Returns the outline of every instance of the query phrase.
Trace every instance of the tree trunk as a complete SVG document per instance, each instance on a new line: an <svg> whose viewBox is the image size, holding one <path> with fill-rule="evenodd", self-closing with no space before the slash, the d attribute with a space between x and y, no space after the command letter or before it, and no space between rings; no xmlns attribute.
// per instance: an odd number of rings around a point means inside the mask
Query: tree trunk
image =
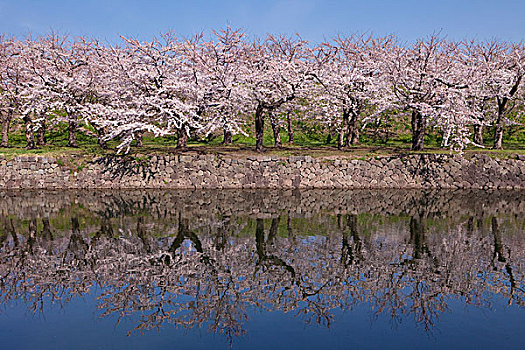
<svg viewBox="0 0 525 350"><path fill-rule="evenodd" d="M473 138L474 143L475 143L481 146L483 145L483 125L479 124L481 125L474 125L474 140Z"/></svg>
<svg viewBox="0 0 525 350"><path fill-rule="evenodd" d="M271 244L273 244L276 237L278 233L279 225L281 216L280 215L276 218L272 218L270 229L267 239L267 242Z"/></svg>
<svg viewBox="0 0 525 350"><path fill-rule="evenodd" d="M426 129L426 121L422 114L413 110L411 119L412 133L412 150L416 151L420 151L424 149L424 140Z"/></svg>
<svg viewBox="0 0 525 350"><path fill-rule="evenodd" d="M9 218L8 221L6 229L11 235L13 242L14 247L18 247L19 245L19 241L17 233L13 222L13 218Z"/></svg>
<svg viewBox="0 0 525 350"><path fill-rule="evenodd" d="M342 251L341 257L343 262L345 266L351 265L363 260L362 251L362 242L357 229L357 216L353 214L347 216L346 227L343 232ZM348 233L350 233L352 240L352 245L349 241Z"/></svg>
<svg viewBox="0 0 525 350"><path fill-rule="evenodd" d="M263 149L264 126L264 110L262 106L258 105L256 109L255 117L255 121L256 143L256 151L260 153Z"/></svg>
<svg viewBox="0 0 525 350"><path fill-rule="evenodd" d="M345 136L348 130L349 111L345 108L343 110L343 117L342 122L340 127L340 131L338 137L338 142L337 146L340 151L344 146L345 144Z"/></svg>
<svg viewBox="0 0 525 350"><path fill-rule="evenodd" d="M350 119L348 123L347 140L345 146L351 145L355 145L359 144L359 132L358 113L352 113L352 117Z"/></svg>
<svg viewBox="0 0 525 350"><path fill-rule="evenodd" d="M223 136L224 134L223 144L228 145L232 144L233 142L232 134L231 130L229 126L224 126L223 129Z"/></svg>
<svg viewBox="0 0 525 350"><path fill-rule="evenodd" d="M292 126L291 116L291 112L288 112L287 115L287 129L289 140L289 144L295 144L293 127Z"/></svg>
<svg viewBox="0 0 525 350"><path fill-rule="evenodd" d="M68 127L68 147L78 147L77 144L76 132L77 124L76 116L74 117L70 116L71 119L69 120Z"/></svg>
<svg viewBox="0 0 525 350"><path fill-rule="evenodd" d="M496 217L493 217L491 223L492 231L494 239L494 248L493 261L504 262L506 262L503 251L503 246L500 232L498 222Z"/></svg>
<svg viewBox="0 0 525 350"><path fill-rule="evenodd" d="M36 148L35 143L33 130L31 117L28 115L23 116L23 120L25 124L26 148L27 149L34 149Z"/></svg>
<svg viewBox="0 0 525 350"><path fill-rule="evenodd" d="M139 216L137 222L137 229L136 227L137 232L137 236L140 238L144 248L145 253L151 253L152 250L146 234L146 229L144 223L144 218L143 216Z"/></svg>
<svg viewBox="0 0 525 350"><path fill-rule="evenodd" d="M99 146L103 149L107 149L107 144L105 140L104 141L104 137L106 133L106 128L104 127L100 127L97 125L93 123L90 123L93 128L97 134L97 142Z"/></svg>
<svg viewBox="0 0 525 350"><path fill-rule="evenodd" d="M265 246L264 227L264 223L263 219L257 217L256 222L256 232L255 236L256 240L256 248L257 254L260 260L264 260L265 254Z"/></svg>
<svg viewBox="0 0 525 350"><path fill-rule="evenodd" d="M170 247L168 250L170 253L174 254L188 236L189 229L188 228L188 220L184 218L183 220L182 215L179 211L178 228L177 234Z"/></svg>
<svg viewBox="0 0 525 350"><path fill-rule="evenodd" d="M53 235L51 230L49 218L42 218L42 222L43 226L42 233L43 238L47 241L49 241L53 240Z"/></svg>
<svg viewBox="0 0 525 350"><path fill-rule="evenodd" d="M40 123L38 131L37 129L36 138L36 144L40 146L45 145L46 141L45 134L46 127L45 120L43 120Z"/></svg>
<svg viewBox="0 0 525 350"><path fill-rule="evenodd" d="M36 241L37 229L37 220L38 219L34 218L29 221L28 226L28 231L27 246L26 251L33 255L34 252L33 247Z"/></svg>
<svg viewBox="0 0 525 350"><path fill-rule="evenodd" d="M497 97L498 111L496 126L495 125L494 149L502 149L503 129L503 118L506 113L506 107L510 97L511 99L518 90L523 77L524 76L519 76L518 78L510 90L508 96L502 97L504 98Z"/></svg>
<svg viewBox="0 0 525 350"><path fill-rule="evenodd" d="M294 246L295 244L295 235L293 230L292 225L290 214L291 213L288 213L287 222L287 229L288 239L291 245Z"/></svg>
<svg viewBox="0 0 525 350"><path fill-rule="evenodd" d="M494 239L494 250L492 264L494 271L498 270L497 263L505 263L505 270L509 276L510 292L511 296L516 287L516 279L513 271L512 264L508 260L510 260L510 256L509 254L509 259L505 258L505 250L510 254L510 250L511 249L506 249L502 240L501 233L498 222L496 217L492 217L492 231Z"/></svg>
<svg viewBox="0 0 525 350"><path fill-rule="evenodd" d="M141 148L139 147L143 147L143 137L144 131L140 131L136 132L136 147Z"/></svg>
<svg viewBox="0 0 525 350"><path fill-rule="evenodd" d="M12 116L11 113L8 113L2 117L2 126L1 124L2 129L1 142L0 147L4 147L5 148L9 147L9 128Z"/></svg>
<svg viewBox="0 0 525 350"><path fill-rule="evenodd" d="M272 128L274 139L274 146L277 148L282 148L282 145L280 133L280 126L276 117L274 113L272 112L268 112Z"/></svg>
<svg viewBox="0 0 525 350"><path fill-rule="evenodd" d="M98 143L101 148L105 150L108 148L107 143L104 139L105 132L103 131L105 130L101 130L98 137Z"/></svg>
<svg viewBox="0 0 525 350"><path fill-rule="evenodd" d="M214 243L215 247L216 250L221 251L225 248L228 242L228 235L230 231L230 217L224 217L223 219L223 223L224 223L216 232L214 239Z"/></svg>
<svg viewBox="0 0 525 350"><path fill-rule="evenodd" d="M494 142L493 149L502 149L503 129L502 121L505 114L506 105L508 100L507 98L500 99L498 96L497 100L498 108L497 117L495 125L494 136Z"/></svg>
<svg viewBox="0 0 525 350"><path fill-rule="evenodd" d="M425 230L424 224L423 224L421 216L411 216L409 225L410 233L410 237L409 242L413 247L413 251L414 249L413 255L414 259L421 259L426 251Z"/></svg>
<svg viewBox="0 0 525 350"><path fill-rule="evenodd" d="M183 127L177 130L178 137L177 144L176 148L183 149L187 147L188 136L184 127L185 126L181 126Z"/></svg>
<svg viewBox="0 0 525 350"><path fill-rule="evenodd" d="M494 137L494 143L493 148L496 149L504 149L502 148L503 132L503 126L499 119L495 126Z"/></svg>
<svg viewBox="0 0 525 350"><path fill-rule="evenodd" d="M114 232L113 227L111 223L110 218L106 216L102 216L101 218L101 222L99 231L96 234L97 237L112 237Z"/></svg>

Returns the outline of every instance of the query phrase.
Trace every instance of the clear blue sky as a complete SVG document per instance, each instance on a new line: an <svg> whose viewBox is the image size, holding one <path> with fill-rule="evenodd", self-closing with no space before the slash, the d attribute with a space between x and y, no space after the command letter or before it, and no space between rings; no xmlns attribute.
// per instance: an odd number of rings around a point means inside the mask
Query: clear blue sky
<svg viewBox="0 0 525 350"><path fill-rule="evenodd" d="M432 1L394 0L348 0L272 0L268 1L234 0L211 1L195 0L179 1L93 0L0 0L0 32L21 37L29 32L35 35L46 33L52 30L73 35L87 35L115 42L119 34L148 39L158 33L171 29L183 36L226 26L241 27L251 36L272 33L300 33L304 38L316 42L336 34L347 34L357 32L370 32L379 35L396 33L402 40L408 41L437 32L452 39L474 38L483 40L495 38L514 42L525 40L525 0L436 0Z"/></svg>

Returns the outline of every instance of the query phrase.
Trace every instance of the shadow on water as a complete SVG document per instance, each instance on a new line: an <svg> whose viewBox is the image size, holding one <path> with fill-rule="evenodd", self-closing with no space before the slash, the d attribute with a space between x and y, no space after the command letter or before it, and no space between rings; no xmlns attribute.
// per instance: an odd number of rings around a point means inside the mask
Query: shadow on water
<svg viewBox="0 0 525 350"><path fill-rule="evenodd" d="M395 327L409 321L430 334L441 316L449 312L451 302L490 309L495 295L520 308L525 305L525 192L344 191L314 190L308 191L130 191L0 192L0 304L22 301L32 313L44 313L49 302L64 305L97 289L95 308L101 317L132 318L138 322L128 331L132 334L155 329L200 327L224 336L230 343L249 332L247 325L253 310L291 312L306 323L330 327L335 321L334 314L339 310L349 311L367 304L373 317L387 316Z"/></svg>

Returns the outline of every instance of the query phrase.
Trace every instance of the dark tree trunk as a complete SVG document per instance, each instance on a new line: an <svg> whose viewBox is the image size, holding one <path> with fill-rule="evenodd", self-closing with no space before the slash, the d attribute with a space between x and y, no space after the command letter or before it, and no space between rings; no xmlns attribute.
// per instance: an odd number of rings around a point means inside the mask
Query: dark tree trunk
<svg viewBox="0 0 525 350"><path fill-rule="evenodd" d="M2 129L1 142L0 147L4 147L5 148L9 147L9 129L12 116L11 113L8 113L4 115L3 114L1 127Z"/></svg>
<svg viewBox="0 0 525 350"><path fill-rule="evenodd" d="M188 137L188 136L184 127L183 125L183 127L177 130L178 137L177 141L177 145L176 147L180 149L183 149L187 147Z"/></svg>
<svg viewBox="0 0 525 350"><path fill-rule="evenodd" d="M223 136L224 134L223 144L228 145L232 144L233 143L233 139L231 130L229 126L224 126L223 129Z"/></svg>
<svg viewBox="0 0 525 350"><path fill-rule="evenodd" d="M415 217L413 215L410 219L410 242L413 246L414 252L414 259L420 259L423 257L425 242L424 231L424 227L421 221L421 217Z"/></svg>
<svg viewBox="0 0 525 350"><path fill-rule="evenodd" d="M45 145L46 143L45 133L46 129L46 125L45 120L42 120L40 123L38 131L37 129L36 138L36 144L40 146Z"/></svg>
<svg viewBox="0 0 525 350"><path fill-rule="evenodd" d="M348 130L349 115L349 111L345 108L343 110L343 115L342 122L340 127L340 131L338 137L338 141L337 145L338 149L342 149L344 147L345 143L345 136Z"/></svg>
<svg viewBox="0 0 525 350"><path fill-rule="evenodd" d="M493 148L496 149L502 149L503 129L503 119L505 114L505 110L507 101L506 97L500 100L498 97L498 111L497 118L495 126L494 135L494 143Z"/></svg>
<svg viewBox="0 0 525 350"><path fill-rule="evenodd" d="M494 144L494 149L502 149L503 131L503 119L507 111L507 104L510 98L512 98L518 90L523 77L521 75L516 81L510 90L508 96L502 97L504 98L497 97L498 110L497 119L495 127Z"/></svg>
<svg viewBox="0 0 525 350"><path fill-rule="evenodd" d="M483 145L483 125L474 125L474 140L473 138L474 143L475 143L481 146Z"/></svg>
<svg viewBox="0 0 525 350"><path fill-rule="evenodd" d="M270 111L271 112L268 112L272 128L274 140L274 146L277 148L282 148L282 145L280 133L280 126L276 117L274 113Z"/></svg>
<svg viewBox="0 0 525 350"><path fill-rule="evenodd" d="M104 138L104 134L99 134L98 139L98 143L101 148L105 150L108 149L107 143Z"/></svg>
<svg viewBox="0 0 525 350"><path fill-rule="evenodd" d="M106 128L104 127L100 127L97 125L93 123L91 123L91 125L97 134L97 142L99 146L103 149L107 149L107 144L105 140L104 141L104 137L106 133Z"/></svg>
<svg viewBox="0 0 525 350"><path fill-rule="evenodd" d="M152 249L149 243L146 233L146 229L144 223L144 218L143 216L139 216L137 222L137 234L139 238L140 238L143 245L144 249L147 253L150 253Z"/></svg>
<svg viewBox="0 0 525 350"><path fill-rule="evenodd" d="M291 112L288 112L287 115L287 129L289 141L289 144L295 144L293 126L292 128Z"/></svg>
<svg viewBox="0 0 525 350"><path fill-rule="evenodd" d="M504 252L504 247L498 222L496 217L492 217L492 231L494 239L494 249L492 265L494 270L498 270L497 263L505 263L505 270L509 276L510 291L511 297L516 287L516 280L513 271L512 266L509 262L505 256ZM505 249L506 250L510 253L510 249ZM509 261L510 257L509 255Z"/></svg>
<svg viewBox="0 0 525 350"><path fill-rule="evenodd" d="M42 234L43 238L47 241L49 241L53 240L53 235L51 230L49 218L42 218L43 227Z"/></svg>
<svg viewBox="0 0 525 350"><path fill-rule="evenodd" d="M426 121L422 114L414 110L411 117L412 135L412 150L419 151L424 149L424 139L426 131Z"/></svg>
<svg viewBox="0 0 525 350"><path fill-rule="evenodd" d="M2 246L8 237L7 228L7 221L6 223L7 218L4 216L0 216L0 222L2 223L0 231L0 246Z"/></svg>
<svg viewBox="0 0 525 350"><path fill-rule="evenodd" d="M355 214L347 215L346 229L345 227L343 233L342 248L342 252L341 259L345 266L349 266L363 260L362 251L362 242L359 236L357 228L357 217ZM348 232L350 234L352 239L352 243L350 245ZM338 221L343 221L341 217L338 217ZM337 223L341 226L341 222Z"/></svg>
<svg viewBox="0 0 525 350"><path fill-rule="evenodd" d="M270 230L268 235L267 242L271 244L273 244L274 241L278 233L279 226L280 220L281 217L279 215L277 218L273 218L271 222Z"/></svg>
<svg viewBox="0 0 525 350"><path fill-rule="evenodd" d="M359 144L359 130L358 113L352 113L352 115L348 123L348 129L346 142L345 146L351 145L355 145Z"/></svg>
<svg viewBox="0 0 525 350"><path fill-rule="evenodd" d="M500 232L498 222L496 217L493 217L491 223L493 236L494 238L494 252L493 257L494 261L502 262L506 262L506 260L503 253L503 246Z"/></svg>
<svg viewBox="0 0 525 350"><path fill-rule="evenodd" d="M265 246L264 227L264 223L263 219L257 217L256 222L256 248L257 254L260 260L264 260L265 256Z"/></svg>
<svg viewBox="0 0 525 350"><path fill-rule="evenodd" d="M140 131L136 132L136 147L143 147L143 137L144 131Z"/></svg>
<svg viewBox="0 0 525 350"><path fill-rule="evenodd" d="M80 232L80 225L78 217L71 217L71 232L70 241L68 246L68 250L69 250L74 254L77 259L85 261L85 256L89 249L88 244L84 240Z"/></svg>
<svg viewBox="0 0 525 350"><path fill-rule="evenodd" d="M225 217L223 220L224 223L222 227L219 228L216 232L217 232L215 236L214 243L215 247L218 251L222 251L226 247L228 240L228 235L230 231L230 226L231 222L229 217Z"/></svg>
<svg viewBox="0 0 525 350"><path fill-rule="evenodd" d="M99 230L96 234L97 237L104 237L102 236L108 237L112 237L114 232L113 227L111 223L110 218L106 216L102 216L101 221L100 229Z"/></svg>
<svg viewBox="0 0 525 350"><path fill-rule="evenodd" d="M494 135L494 143L493 148L496 149L502 149L503 131L503 126L501 122L499 120L495 126Z"/></svg>
<svg viewBox="0 0 525 350"><path fill-rule="evenodd" d="M13 241L14 246L17 247L19 246L19 242L17 233L14 225L13 218L9 218L11 219L8 219L7 228L6 226L7 231L11 234Z"/></svg>
<svg viewBox="0 0 525 350"><path fill-rule="evenodd" d="M25 124L26 148L29 149L35 149L36 147L34 137L32 121L30 116L28 115L23 116L23 120Z"/></svg>
<svg viewBox="0 0 525 350"><path fill-rule="evenodd" d="M72 228L72 234L76 234L80 235L80 226L79 222L78 217L73 217L71 218Z"/></svg>
<svg viewBox="0 0 525 350"><path fill-rule="evenodd" d="M76 130L77 126L77 122L76 117L70 117L71 119L69 120L68 127L68 147L78 147L77 144Z"/></svg>
<svg viewBox="0 0 525 350"><path fill-rule="evenodd" d="M413 247L414 250L413 257L415 260L422 259L425 255L429 257L437 264L437 260L433 257L431 252L427 245L426 241L425 226L423 219L421 215L411 216L409 225L410 233L410 237L409 242Z"/></svg>
<svg viewBox="0 0 525 350"><path fill-rule="evenodd" d="M108 149L107 143L105 139L104 139L106 132L105 128L101 127L102 128L96 129L96 130L98 134L98 143L101 148L105 150Z"/></svg>
<svg viewBox="0 0 525 350"><path fill-rule="evenodd" d="M287 222L287 227L288 239L291 245L293 246L295 243L295 235L293 230L292 225L290 214L291 213L288 213Z"/></svg>
<svg viewBox="0 0 525 350"><path fill-rule="evenodd" d="M33 254L33 247L36 240L37 230L37 220L38 219L34 218L29 221L28 226L28 233L27 246L26 251L30 253L31 254Z"/></svg>
<svg viewBox="0 0 525 350"><path fill-rule="evenodd" d="M171 253L175 253L178 248L180 247L187 236L188 232L189 232L187 219L183 219L181 213L179 213L178 226L178 230L177 235L168 250Z"/></svg>
<svg viewBox="0 0 525 350"><path fill-rule="evenodd" d="M263 149L264 126L264 110L262 106L258 105L256 109L255 117L255 121L256 143L256 151L260 153Z"/></svg>

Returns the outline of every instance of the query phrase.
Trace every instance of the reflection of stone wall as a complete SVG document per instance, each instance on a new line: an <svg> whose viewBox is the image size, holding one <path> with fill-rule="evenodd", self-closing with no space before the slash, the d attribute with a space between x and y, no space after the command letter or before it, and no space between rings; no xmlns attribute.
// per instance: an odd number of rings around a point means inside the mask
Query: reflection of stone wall
<svg viewBox="0 0 525 350"><path fill-rule="evenodd" d="M386 216L413 216L450 218L499 216L504 215L521 216L525 215L525 192L520 190L502 191L467 190L365 190L318 189L314 190L179 190L175 191L157 190L121 190L21 191L8 191L0 192L0 215L13 215L21 218L52 217L72 207L81 207L90 212L107 217L117 217L147 212L150 217L178 219L179 214L193 220L202 219L216 221L223 217L253 217L266 218L286 214L296 218L309 217L320 214L358 214L365 213Z"/></svg>
<svg viewBox="0 0 525 350"><path fill-rule="evenodd" d="M454 155L415 155L365 160L332 157L314 158L307 156L292 156L285 158L270 156L251 156L244 159L237 159L211 155L165 155L139 160L116 157L97 158L91 161L82 158L59 160L49 157L17 157L11 160L0 159L0 188L11 189L92 188L161 188L184 189L207 188L412 188L491 188L508 189L525 188L525 159L493 159L485 155L475 155L469 159Z"/></svg>

